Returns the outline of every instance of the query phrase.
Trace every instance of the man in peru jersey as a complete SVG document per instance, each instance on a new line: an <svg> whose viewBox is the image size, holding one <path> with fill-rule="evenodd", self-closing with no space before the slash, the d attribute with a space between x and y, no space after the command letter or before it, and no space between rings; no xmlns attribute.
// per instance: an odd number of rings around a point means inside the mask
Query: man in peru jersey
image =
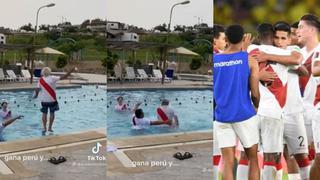
<svg viewBox="0 0 320 180"><path fill-rule="evenodd" d="M320 175L320 124L320 120L319 113L315 107L318 98L317 87L317 82L315 77L320 75L319 67L320 69L319 58L320 46L319 42L318 35L320 28L320 24L319 19L317 16L310 14L306 14L300 18L299 24L297 32L299 44L300 42L303 46L302 51L304 54L305 59L303 63L306 68L308 69L309 75L305 77L300 77L299 81L300 83L300 89L303 99L304 111L304 115L307 132L311 132L314 134L308 134L308 140L310 144L312 137L314 142L315 148L315 159L310 171L310 180L314 180L319 179ZM310 151L308 154L312 156L314 152Z"/></svg>

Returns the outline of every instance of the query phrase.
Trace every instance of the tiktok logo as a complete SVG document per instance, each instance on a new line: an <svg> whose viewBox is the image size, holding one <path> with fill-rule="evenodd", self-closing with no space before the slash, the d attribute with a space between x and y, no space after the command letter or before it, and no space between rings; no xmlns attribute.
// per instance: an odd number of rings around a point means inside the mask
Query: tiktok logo
<svg viewBox="0 0 320 180"><path fill-rule="evenodd" d="M94 154L98 154L100 150L101 146L102 147L101 143L97 142L96 147L95 145L92 149L92 153Z"/></svg>

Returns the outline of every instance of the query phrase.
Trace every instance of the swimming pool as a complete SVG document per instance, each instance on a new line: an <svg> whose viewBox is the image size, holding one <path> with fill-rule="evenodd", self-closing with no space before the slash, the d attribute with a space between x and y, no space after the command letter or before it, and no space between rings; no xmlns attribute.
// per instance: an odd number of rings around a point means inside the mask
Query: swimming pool
<svg viewBox="0 0 320 180"><path fill-rule="evenodd" d="M79 88L58 89L57 94L60 110L56 112L56 118L53 126L54 134L67 134L67 133L83 131L91 129L101 128L106 126L106 92L105 87L101 86L98 87L94 86L83 86ZM29 90L30 91L0 91L0 100L5 99L8 101L10 110L12 111L13 115L24 115L24 118L16 121L16 122L4 129L3 134L4 139L8 141L19 139L24 139L41 136L42 124L41 117L42 113L40 111L41 105L39 99L32 99L33 91Z"/></svg>
<svg viewBox="0 0 320 180"><path fill-rule="evenodd" d="M107 132L108 138L128 137L129 136L157 134L204 130L212 129L212 114L213 110L212 97L212 90L207 90L152 90L144 91L146 90L130 91L115 91L107 93L108 106L107 111ZM173 107L178 115L180 124L179 128L170 128L164 125L158 126L152 126L147 129L137 130L132 129L131 119L132 115L130 112L122 113L116 112L114 108L116 104L116 98L123 95L125 102L129 103L129 107L133 107L136 102L142 102L141 107L143 110L146 118L156 119L156 109L160 104L160 100L164 98L170 100L171 107Z"/></svg>

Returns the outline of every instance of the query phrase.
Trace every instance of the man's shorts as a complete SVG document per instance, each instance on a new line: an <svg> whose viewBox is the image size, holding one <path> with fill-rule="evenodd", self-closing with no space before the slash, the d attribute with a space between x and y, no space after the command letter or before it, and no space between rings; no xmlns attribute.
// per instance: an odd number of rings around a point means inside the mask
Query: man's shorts
<svg viewBox="0 0 320 180"><path fill-rule="evenodd" d="M313 134L312 123L317 117L317 112L314 110L305 110L303 113L304 123L305 121L305 126L307 134L308 144L309 145L314 141L313 138Z"/></svg>
<svg viewBox="0 0 320 180"><path fill-rule="evenodd" d="M221 155L221 151L219 147L218 138L217 140L217 135L216 130L214 125L213 127L213 154L214 156L219 155Z"/></svg>
<svg viewBox="0 0 320 180"><path fill-rule="evenodd" d="M261 116L258 115L259 120L260 124L259 125L262 148L263 153L273 153L282 152L283 150L283 137L284 125L283 118L277 119L269 117Z"/></svg>
<svg viewBox="0 0 320 180"><path fill-rule="evenodd" d="M59 110L59 106L57 101L55 102L41 102L42 108L40 110L41 112L46 114L48 113L48 109L50 109L50 113L54 113L54 112Z"/></svg>
<svg viewBox="0 0 320 180"><path fill-rule="evenodd" d="M256 144L258 144L259 140L258 130L256 124L256 116L254 116L250 118L250 119L239 122L233 123L223 123L215 121L214 123L215 129L217 134L216 134L219 146L219 148L234 147L238 144L237 143L238 137L242 144L245 148L249 148Z"/></svg>
<svg viewBox="0 0 320 180"><path fill-rule="evenodd" d="M284 122L284 136L283 136L288 148L288 151L290 155L308 153L308 145L307 134L302 113L293 113L291 114L286 114L283 116Z"/></svg>

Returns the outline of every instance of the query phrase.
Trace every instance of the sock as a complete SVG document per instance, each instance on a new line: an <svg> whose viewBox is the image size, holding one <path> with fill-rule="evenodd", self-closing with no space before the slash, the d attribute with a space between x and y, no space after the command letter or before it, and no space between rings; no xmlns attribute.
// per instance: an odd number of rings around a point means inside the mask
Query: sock
<svg viewBox="0 0 320 180"><path fill-rule="evenodd" d="M308 158L305 158L304 160L296 162L298 163L300 175L302 180L308 180L309 178L309 174L311 166L310 167L310 162Z"/></svg>
<svg viewBox="0 0 320 180"><path fill-rule="evenodd" d="M282 164L280 163L281 164L276 164L275 167L277 172L276 173L276 180L282 180L283 173Z"/></svg>
<svg viewBox="0 0 320 180"><path fill-rule="evenodd" d="M301 177L299 173L295 173L297 174L288 174L288 180L301 180Z"/></svg>
<svg viewBox="0 0 320 180"><path fill-rule="evenodd" d="M213 180L218 180L219 178L219 165L221 157L220 155L214 155L213 158Z"/></svg>
<svg viewBox="0 0 320 180"><path fill-rule="evenodd" d="M315 158L315 149L311 148L309 148L309 152L308 156L310 161L313 161Z"/></svg>
<svg viewBox="0 0 320 180"><path fill-rule="evenodd" d="M242 158L239 162L237 169L237 177L236 175L237 180L247 180L248 178L248 173L249 169L248 164L248 160L242 160Z"/></svg>
<svg viewBox="0 0 320 180"><path fill-rule="evenodd" d="M276 178L276 172L275 163L273 162L265 162L263 163L262 178L264 180L275 180Z"/></svg>

